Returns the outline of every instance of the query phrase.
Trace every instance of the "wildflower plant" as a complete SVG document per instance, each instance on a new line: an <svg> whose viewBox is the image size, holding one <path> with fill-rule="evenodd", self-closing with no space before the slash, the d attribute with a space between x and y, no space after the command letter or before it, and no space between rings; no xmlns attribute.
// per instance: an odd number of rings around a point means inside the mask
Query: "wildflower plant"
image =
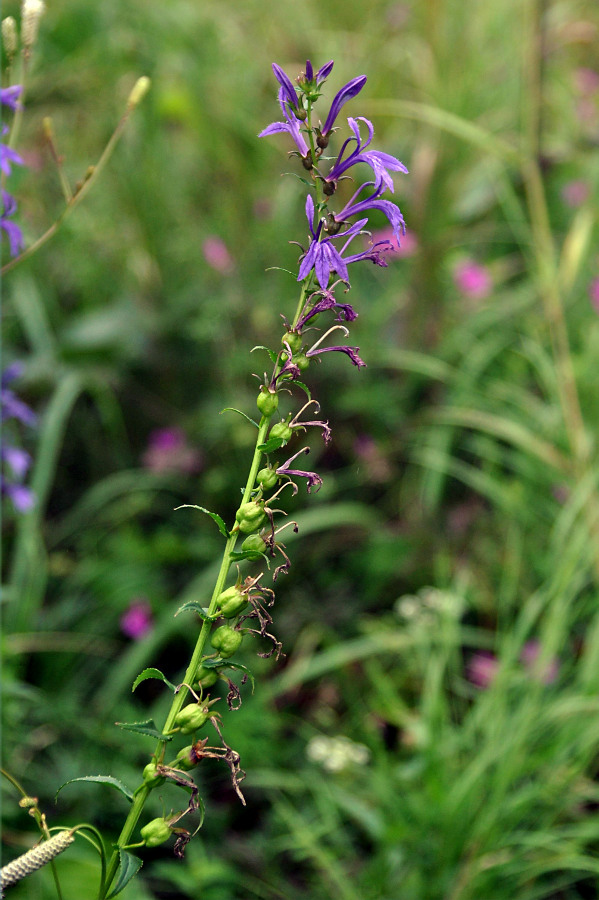
<svg viewBox="0 0 599 900"><path fill-rule="evenodd" d="M170 707L160 729L153 720L118 724L126 731L140 733L156 742L134 791L107 775L82 776L71 781L96 781L116 787L130 801L130 809L110 859L105 859L104 844L96 842L103 861L99 899L115 896L136 874L142 861L130 851L140 847L156 847L174 838L174 855L182 858L186 845L202 824L204 805L192 773L204 758L218 759L226 765L240 802L246 804L241 787L245 775L239 755L226 741L226 716L219 710L218 686L224 685L229 712L239 708L247 682L253 686L253 674L236 656L249 634L260 641L259 657L279 657L283 651L273 626L274 583L292 565L281 537L286 526L297 530L297 523L286 521L285 498L297 494L304 483L307 494L318 492L323 477L306 466L310 448L303 443L306 430L314 428L326 445L331 439L331 428L309 386L309 370L331 352L343 353L358 370L366 365L350 341L349 327L359 315L347 300L353 266L364 261L387 267L386 254L395 249L389 239L373 241L363 250L371 210L385 214L397 245L406 230L400 208L385 195L394 192L393 173L407 173L405 165L389 154L373 149L374 127L366 117L341 119L344 105L358 96L366 84L366 75L353 78L336 93L328 111L319 115L322 90L333 69L332 60L315 72L309 59L295 82L275 63L272 68L278 85L279 119L260 131L260 139L285 134L291 141L290 157L299 165L307 224L297 266L298 297L293 310L280 310L284 328L278 348L258 347L253 351L266 354L267 370L257 378L256 414L237 410L255 432L255 442L239 505L229 525L218 513L190 503L183 506L210 515L225 542L222 558L211 596L188 601L174 613L201 621L193 653L179 684L174 684L156 667L145 668L134 681L133 691L146 679L159 679L172 696ZM154 789L170 782L188 795L181 807L145 822L144 809ZM359 183L349 200L339 199L341 184L351 179ZM347 125L347 137L337 138Z"/></svg>

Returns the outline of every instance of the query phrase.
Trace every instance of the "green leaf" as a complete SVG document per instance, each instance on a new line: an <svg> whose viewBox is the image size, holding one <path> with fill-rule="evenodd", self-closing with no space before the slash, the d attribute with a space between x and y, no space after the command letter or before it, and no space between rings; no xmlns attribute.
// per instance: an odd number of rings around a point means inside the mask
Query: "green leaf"
<svg viewBox="0 0 599 900"><path fill-rule="evenodd" d="M203 606L200 601L194 600L190 600L185 603L176 611L175 616L184 611L195 611L202 619L204 621L212 622L219 618L219 615L210 616L207 612L207 608Z"/></svg>
<svg viewBox="0 0 599 900"><path fill-rule="evenodd" d="M137 723L126 723L116 722L115 724L123 729L146 735L161 741L168 741L172 740L172 735L165 735L160 733L157 729L153 720L150 719L145 721Z"/></svg>
<svg viewBox="0 0 599 900"><path fill-rule="evenodd" d="M259 429L259 424L245 413L235 408L227 407L221 410L220 415L226 411L231 411L239 414L258 429Z"/></svg>
<svg viewBox="0 0 599 900"><path fill-rule="evenodd" d="M117 779L111 776L99 775L94 776L83 776L71 779L61 785L55 795L55 800L62 789L67 785L76 782L93 782L107 784L112 786L122 793L129 801L133 801L133 793L121 782Z"/></svg>
<svg viewBox="0 0 599 900"><path fill-rule="evenodd" d="M257 449L264 453L269 453L279 449L287 443L284 439L277 437L273 437L268 439L265 443L258 445Z"/></svg>
<svg viewBox="0 0 599 900"><path fill-rule="evenodd" d="M192 508L203 512L208 515L214 520L218 527L220 532L225 538L229 538L229 533L222 518L217 514L201 506L190 504L184 504L175 508L175 511L184 508Z"/></svg>
<svg viewBox="0 0 599 900"><path fill-rule="evenodd" d="M143 864L142 860L125 850L119 849L120 864L118 872L119 875L118 880L113 890L108 896L107 900L117 896L137 873Z"/></svg>
<svg viewBox="0 0 599 900"><path fill-rule="evenodd" d="M134 692L137 686L144 681L148 679L157 679L161 680L175 693L176 688L164 675L159 669L151 667L145 669L138 675L133 684L132 688L132 692Z"/></svg>
<svg viewBox="0 0 599 900"><path fill-rule="evenodd" d="M312 398L311 392L306 384L298 380L294 380L290 383L297 386L305 392L309 400L313 399Z"/></svg>
<svg viewBox="0 0 599 900"><path fill-rule="evenodd" d="M276 364L278 356L273 350L264 345L258 345L253 347L251 351L252 352L259 349L265 350L268 354L270 358L273 365Z"/></svg>

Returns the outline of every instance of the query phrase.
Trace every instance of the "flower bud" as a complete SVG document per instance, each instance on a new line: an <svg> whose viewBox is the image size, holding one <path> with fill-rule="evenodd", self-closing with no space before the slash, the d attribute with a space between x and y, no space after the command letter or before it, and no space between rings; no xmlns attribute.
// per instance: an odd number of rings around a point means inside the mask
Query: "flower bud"
<svg viewBox="0 0 599 900"><path fill-rule="evenodd" d="M256 477L257 482L259 483L264 490L269 490L277 484L278 478L275 470L270 467L265 467L259 471Z"/></svg>
<svg viewBox="0 0 599 900"><path fill-rule="evenodd" d="M157 774L157 767L155 763L151 762L145 766L143 773L143 780L146 785L155 787L165 782L165 777Z"/></svg>
<svg viewBox="0 0 599 900"><path fill-rule="evenodd" d="M226 658L231 657L237 650L241 644L242 640L242 634L227 625L222 625L215 629L211 639L211 646L219 652L221 657Z"/></svg>
<svg viewBox="0 0 599 900"><path fill-rule="evenodd" d="M270 417L277 410L279 401L278 394L267 389L267 390L262 389L257 398L257 407L263 416Z"/></svg>
<svg viewBox="0 0 599 900"><path fill-rule="evenodd" d="M207 720L210 714L210 710L208 706L203 707L196 703L191 703L181 709L175 718L174 723L179 729L182 734L191 734L203 726Z"/></svg>
<svg viewBox="0 0 599 900"><path fill-rule="evenodd" d="M37 38L39 27L39 22L41 17L45 11L45 4L40 0L23 0L22 6L21 29L21 34L23 46L28 49L32 47L35 43Z"/></svg>
<svg viewBox="0 0 599 900"><path fill-rule="evenodd" d="M268 437L271 438L279 438L286 442L289 441L293 433L292 430L285 421L274 424L270 430Z"/></svg>
<svg viewBox="0 0 599 900"><path fill-rule="evenodd" d="M301 372L305 371L309 367L310 361L308 357L304 354L298 354L294 359L295 363Z"/></svg>
<svg viewBox="0 0 599 900"><path fill-rule="evenodd" d="M9 16L2 19L2 38L6 56L10 59L14 56L18 48L18 38L15 17Z"/></svg>
<svg viewBox="0 0 599 900"><path fill-rule="evenodd" d="M151 82L150 78L146 76L141 76L136 82L128 98L127 107L131 110L138 105L150 88Z"/></svg>
<svg viewBox="0 0 599 900"><path fill-rule="evenodd" d="M250 501L243 504L238 510L236 514L236 521L238 526L238 530L246 534L250 534L258 530L262 525L267 517L264 512L263 505L255 501Z"/></svg>
<svg viewBox="0 0 599 900"><path fill-rule="evenodd" d="M227 618L231 618L237 615L247 604L247 598L239 590L236 586L232 586L221 593L217 599L217 602L221 615Z"/></svg>
<svg viewBox="0 0 599 900"><path fill-rule="evenodd" d="M147 847L155 847L165 842L171 836L171 829L168 823L162 818L155 818L140 829L141 836Z"/></svg>

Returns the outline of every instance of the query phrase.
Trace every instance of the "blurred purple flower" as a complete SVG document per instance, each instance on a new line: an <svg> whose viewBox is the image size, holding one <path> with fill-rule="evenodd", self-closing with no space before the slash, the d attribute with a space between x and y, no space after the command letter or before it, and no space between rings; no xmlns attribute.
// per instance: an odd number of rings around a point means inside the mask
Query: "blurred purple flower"
<svg viewBox="0 0 599 900"><path fill-rule="evenodd" d="M525 643L521 653L520 658L528 673L531 677L547 685L552 684L558 677L560 666L559 661L555 658L546 661L542 669L539 665L542 654L542 647L540 641L534 639Z"/></svg>
<svg viewBox="0 0 599 900"><path fill-rule="evenodd" d="M25 450L9 442L4 428L3 443L0 453L3 469L0 479L0 492L11 500L16 511L22 513L32 508L35 502L35 496L31 490L22 483L30 467L31 457ZM19 362L15 362L6 368L0 380L0 421L5 422L12 419L29 426L35 426L37 419L35 413L7 386L21 374L24 366Z"/></svg>
<svg viewBox="0 0 599 900"><path fill-rule="evenodd" d="M148 446L143 455L142 462L145 468L157 473L169 471L176 471L187 474L197 473L202 467L203 460L200 451L188 444L186 435L182 429L176 427L154 430L150 435Z"/></svg>
<svg viewBox="0 0 599 900"><path fill-rule="evenodd" d="M14 85L6 88L0 88L0 103L3 105L8 107L14 111L18 109L20 105L18 101L22 91L22 85Z"/></svg>
<svg viewBox="0 0 599 900"><path fill-rule="evenodd" d="M492 288L492 280L488 269L470 259L461 262L454 268L453 275L456 286L463 294L472 299L483 299L490 295Z"/></svg>
<svg viewBox="0 0 599 900"><path fill-rule="evenodd" d="M134 640L140 640L152 630L153 626L153 619L151 607L148 601L143 598L137 598L132 601L125 613L121 616L120 623L121 631L128 637Z"/></svg>
<svg viewBox="0 0 599 900"><path fill-rule="evenodd" d="M11 173L11 164L24 165L23 159L21 157L17 152L4 143L0 143L0 170L5 176L9 176ZM3 138L9 131L8 126L3 125L1 132Z"/></svg>
<svg viewBox="0 0 599 900"><path fill-rule="evenodd" d="M599 90L599 73L592 69L587 67L582 67L575 70L574 77L575 86L579 93L585 96L592 95Z"/></svg>
<svg viewBox="0 0 599 900"><path fill-rule="evenodd" d="M223 240L219 236L210 235L204 241L202 247L204 258L208 265L216 271L222 274L230 274L234 268L234 262Z"/></svg>
<svg viewBox="0 0 599 900"><path fill-rule="evenodd" d="M574 208L581 206L587 199L590 192L590 188L588 182L581 179L568 181L563 187L561 191L561 196L563 200L569 207Z"/></svg>
<svg viewBox="0 0 599 900"><path fill-rule="evenodd" d="M496 656L490 651L478 651L473 654L468 663L466 669L466 674L469 681L477 687L484 689L490 686L497 674L499 666L499 662Z"/></svg>
<svg viewBox="0 0 599 900"><path fill-rule="evenodd" d="M593 279L589 286L589 296L593 309L599 314L599 277L594 279Z"/></svg>

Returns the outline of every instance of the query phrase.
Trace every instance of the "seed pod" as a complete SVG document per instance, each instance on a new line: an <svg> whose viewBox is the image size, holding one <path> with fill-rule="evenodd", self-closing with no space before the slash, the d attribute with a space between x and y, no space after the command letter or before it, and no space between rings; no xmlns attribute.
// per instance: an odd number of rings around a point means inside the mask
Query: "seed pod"
<svg viewBox="0 0 599 900"><path fill-rule="evenodd" d="M179 729L182 734L190 734L202 727L207 720L210 714L210 707L201 707L199 704L191 703L181 709L175 718L174 723Z"/></svg>
<svg viewBox="0 0 599 900"><path fill-rule="evenodd" d="M239 590L236 586L232 586L221 593L217 599L217 603L221 614L226 618L231 618L237 615L247 604L247 598Z"/></svg>
<svg viewBox="0 0 599 900"><path fill-rule="evenodd" d="M192 758L193 745L189 745L180 750L174 762L174 767L186 771L191 771L197 764L197 758Z"/></svg>
<svg viewBox="0 0 599 900"><path fill-rule="evenodd" d="M259 534L253 534L246 537L241 546L242 551L260 553L264 553L266 545L263 537Z"/></svg>
<svg viewBox="0 0 599 900"><path fill-rule="evenodd" d="M239 531L246 534L250 534L258 530L262 525L267 517L264 512L263 505L255 501L250 501L241 505L236 514L236 520Z"/></svg>
<svg viewBox="0 0 599 900"><path fill-rule="evenodd" d="M286 422L282 421L274 424L270 430L268 437L271 438L279 438L286 442L289 441L293 433L292 430Z"/></svg>
<svg viewBox="0 0 599 900"><path fill-rule="evenodd" d="M143 773L143 780L146 785L154 787L158 786L165 782L165 777L157 774L157 767L155 763L151 762L145 766Z"/></svg>
<svg viewBox="0 0 599 900"><path fill-rule="evenodd" d="M278 407L279 400L277 392L262 389L258 395L257 400L257 407L263 416L270 417L275 412Z"/></svg>
<svg viewBox="0 0 599 900"><path fill-rule="evenodd" d="M278 477L274 469L270 467L265 467L259 471L256 477L257 482L259 483L264 490L269 490L277 484Z"/></svg>
<svg viewBox="0 0 599 900"><path fill-rule="evenodd" d="M155 847L165 842L170 836L172 832L171 828L163 818L155 818L140 829L141 836L147 847Z"/></svg>
<svg viewBox="0 0 599 900"><path fill-rule="evenodd" d="M211 640L211 646L215 649L219 651L221 657L226 658L232 657L242 643L242 634L227 625L223 625L214 630Z"/></svg>
<svg viewBox="0 0 599 900"><path fill-rule="evenodd" d="M204 689L211 687L215 684L218 679L218 671L215 667L208 668L201 666L197 671L196 678L201 688Z"/></svg>
<svg viewBox="0 0 599 900"><path fill-rule="evenodd" d="M310 363L309 358L304 354L298 354L294 359L294 361L301 372L305 371L308 367Z"/></svg>
<svg viewBox="0 0 599 900"><path fill-rule="evenodd" d="M283 345L287 344L290 348L293 354L297 353L300 349L302 344L302 336L297 332L287 332L282 336L281 342Z"/></svg>

